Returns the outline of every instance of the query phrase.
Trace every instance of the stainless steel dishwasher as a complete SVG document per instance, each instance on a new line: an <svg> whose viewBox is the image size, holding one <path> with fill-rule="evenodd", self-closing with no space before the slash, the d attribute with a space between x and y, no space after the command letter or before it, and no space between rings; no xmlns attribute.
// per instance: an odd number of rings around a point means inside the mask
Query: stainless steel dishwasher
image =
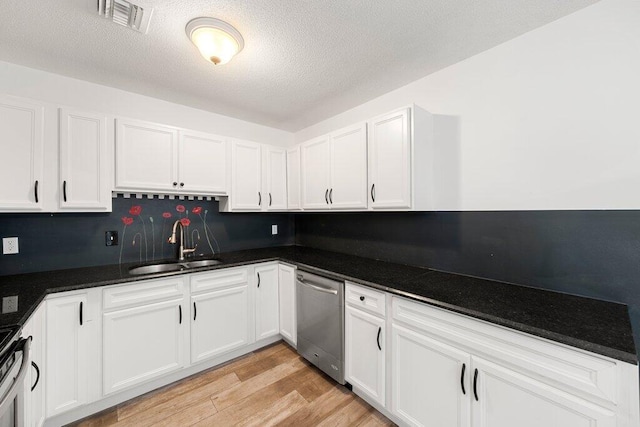
<svg viewBox="0 0 640 427"><path fill-rule="evenodd" d="M344 282L334 280L315 274L298 270L296 285L297 307L297 352L339 383L345 385L344 374Z"/></svg>

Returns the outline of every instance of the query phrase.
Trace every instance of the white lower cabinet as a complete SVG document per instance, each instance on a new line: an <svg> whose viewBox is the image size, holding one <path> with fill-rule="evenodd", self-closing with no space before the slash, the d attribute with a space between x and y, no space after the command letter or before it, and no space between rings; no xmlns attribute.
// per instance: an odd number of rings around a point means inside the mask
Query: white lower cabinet
<svg viewBox="0 0 640 427"><path fill-rule="evenodd" d="M280 334L295 347L297 343L297 332L296 301L296 268L288 265L280 264L279 267L278 290L279 296L279 318Z"/></svg>
<svg viewBox="0 0 640 427"><path fill-rule="evenodd" d="M39 427L44 424L45 416L44 381L44 377L45 323L45 304L41 304L38 308L31 316L28 321L22 329L22 334L23 338L32 337L31 348L31 364L25 378L23 414L25 427Z"/></svg>
<svg viewBox="0 0 640 427"><path fill-rule="evenodd" d="M133 386L181 369L185 366L187 350L185 340L188 327L188 308L185 304L183 278L155 281L106 290L104 302L108 303L108 293L120 292L124 301L142 300L126 308L105 312L103 316L103 394L107 395ZM157 286L153 292L148 292L148 284Z"/></svg>
<svg viewBox="0 0 640 427"><path fill-rule="evenodd" d="M393 324L392 329L391 358L392 412L408 425L417 426L465 427L470 425L471 409L469 372L471 369L470 354L403 327Z"/></svg>
<svg viewBox="0 0 640 427"><path fill-rule="evenodd" d="M588 427L610 427L619 426L615 412L588 402L500 365L474 356L473 361L473 377L477 376L474 389L478 392L469 397L473 400L473 427L479 427Z"/></svg>
<svg viewBox="0 0 640 427"><path fill-rule="evenodd" d="M256 340L260 340L266 338L279 334L280 330L279 323L279 301L278 278L279 274L278 263L273 263L269 264L256 266L254 271L255 277L255 307L256 319L255 328Z"/></svg>
<svg viewBox="0 0 640 427"><path fill-rule="evenodd" d="M197 363L215 357L250 344L252 340L249 323L249 282L247 268L243 267L193 275L190 280L191 284L191 363Z"/></svg>
<svg viewBox="0 0 640 427"><path fill-rule="evenodd" d="M47 416L53 416L88 403L88 388L90 379L89 370L89 325L86 318L88 302L87 293L78 293L70 295L52 298L47 301L46 316L46 364L45 375Z"/></svg>
<svg viewBox="0 0 640 427"><path fill-rule="evenodd" d="M385 401L385 322L384 318L372 315L361 310L347 306L345 310L345 345L346 367L345 376L348 382L375 401L383 405Z"/></svg>

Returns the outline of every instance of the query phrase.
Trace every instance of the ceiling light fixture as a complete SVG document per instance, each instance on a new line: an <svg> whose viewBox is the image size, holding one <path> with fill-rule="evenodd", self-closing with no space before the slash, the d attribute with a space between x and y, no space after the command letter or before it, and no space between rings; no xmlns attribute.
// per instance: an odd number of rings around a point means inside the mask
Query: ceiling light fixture
<svg viewBox="0 0 640 427"><path fill-rule="evenodd" d="M216 65L224 64L228 62L239 52L244 48L244 40L239 31L229 24L223 21L214 18L204 17L192 19L186 26L186 34L198 49L204 58Z"/></svg>

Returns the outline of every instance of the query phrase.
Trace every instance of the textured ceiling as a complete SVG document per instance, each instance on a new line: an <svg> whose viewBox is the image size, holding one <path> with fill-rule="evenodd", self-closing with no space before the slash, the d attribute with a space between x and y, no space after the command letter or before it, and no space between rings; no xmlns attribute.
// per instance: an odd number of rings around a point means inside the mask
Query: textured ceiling
<svg viewBox="0 0 640 427"><path fill-rule="evenodd" d="M308 126L589 5L598 0L202 0L148 0L136 2L155 8L148 34L142 34L102 19L93 9L96 0L0 0L0 60L16 63L292 131ZM246 43L244 50L227 65L215 67L204 60L185 35L184 27L189 20L199 16L211 16L225 20L241 31Z"/></svg>

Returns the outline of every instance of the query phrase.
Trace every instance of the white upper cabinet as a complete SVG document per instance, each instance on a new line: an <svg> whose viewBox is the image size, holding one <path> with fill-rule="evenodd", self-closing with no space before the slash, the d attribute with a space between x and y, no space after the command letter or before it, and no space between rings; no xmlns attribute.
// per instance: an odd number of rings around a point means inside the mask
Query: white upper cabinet
<svg viewBox="0 0 640 427"><path fill-rule="evenodd" d="M289 210L297 210L301 209L301 175L300 152L300 147L299 145L291 149L287 150L287 206Z"/></svg>
<svg viewBox="0 0 640 427"><path fill-rule="evenodd" d="M264 176L263 206L264 210L287 210L287 154L286 149L272 146L263 146Z"/></svg>
<svg viewBox="0 0 640 427"><path fill-rule="evenodd" d="M201 194L227 194L227 143L226 138L199 132L180 130L179 135L179 184L181 192Z"/></svg>
<svg viewBox="0 0 640 427"><path fill-rule="evenodd" d="M116 176L115 189L121 191L145 191L166 194L223 195L227 193L227 143L225 138L204 133L186 130L129 119L116 119Z"/></svg>
<svg viewBox="0 0 640 427"><path fill-rule="evenodd" d="M43 190L54 183L43 183L43 158L44 144L43 133L44 109L42 105L9 97L0 97L0 151L11 154L7 157L10 161L5 162L0 169L0 211L7 212L16 212L39 211L43 210Z"/></svg>
<svg viewBox="0 0 640 427"><path fill-rule="evenodd" d="M242 210L257 211L262 210L263 203L268 202L263 195L262 186L261 166L262 162L261 154L262 150L261 145L253 142L236 140L232 144L232 153L231 157L232 161L232 191L230 195L231 207L232 210Z"/></svg>
<svg viewBox="0 0 640 427"><path fill-rule="evenodd" d="M331 183L330 169L331 147L329 135L306 142L301 145L302 194L302 207L305 209L330 209L329 200L328 195Z"/></svg>
<svg viewBox="0 0 640 427"><path fill-rule="evenodd" d="M371 205L374 209L381 208L411 208L411 183L410 140L409 130L410 122L410 109L403 109L383 116L370 121L369 126L370 135L369 142L369 178Z"/></svg>
<svg viewBox="0 0 640 427"><path fill-rule="evenodd" d="M414 106L400 109L373 119L368 122L368 188L369 207L373 209L392 210L425 210L434 209L431 201L433 197L433 122L432 115L418 107Z"/></svg>
<svg viewBox="0 0 640 427"><path fill-rule="evenodd" d="M178 166L177 157L178 131L174 128L154 124L130 119L116 119L116 177L115 186L117 190L172 192L178 189Z"/></svg>
<svg viewBox="0 0 640 427"><path fill-rule="evenodd" d="M331 155L330 165L331 183L329 191L329 202L331 209L367 209L367 124L363 123L332 133L330 137Z"/></svg>
<svg viewBox="0 0 640 427"><path fill-rule="evenodd" d="M59 112L60 139L59 144L60 161L59 186L59 209L65 211L111 211L111 172L112 168L111 151L108 143L106 129L107 125L106 117L102 115L61 108Z"/></svg>

